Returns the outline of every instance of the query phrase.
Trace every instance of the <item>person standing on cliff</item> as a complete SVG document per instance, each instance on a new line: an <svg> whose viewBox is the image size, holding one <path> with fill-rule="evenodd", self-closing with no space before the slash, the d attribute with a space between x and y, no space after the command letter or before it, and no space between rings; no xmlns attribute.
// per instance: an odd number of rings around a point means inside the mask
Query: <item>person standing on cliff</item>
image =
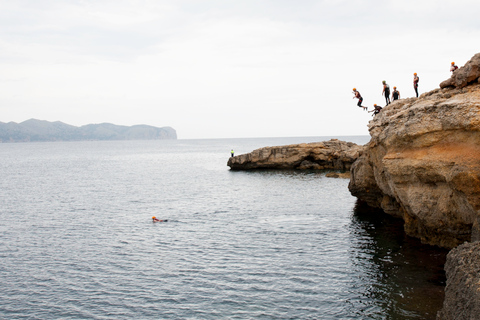
<svg viewBox="0 0 480 320"><path fill-rule="evenodd" d="M234 150L232 148L231 153L231 157L234 157Z"/></svg>
<svg viewBox="0 0 480 320"><path fill-rule="evenodd" d="M451 66L450 71L453 72L459 68L457 67L459 66L455 65L455 62L451 62Z"/></svg>
<svg viewBox="0 0 480 320"><path fill-rule="evenodd" d="M353 88L353 91L354 95L353 99L356 98L360 99L359 100L357 104L357 106L363 108L363 110L367 110L367 107L363 107L362 105L363 99L359 92L359 91L356 90L356 88Z"/></svg>
<svg viewBox="0 0 480 320"><path fill-rule="evenodd" d="M400 99L400 93L394 85L393 89L392 96L393 101Z"/></svg>
<svg viewBox="0 0 480 320"><path fill-rule="evenodd" d="M418 88L419 76L418 78L417 73L414 73L414 75L413 84L416 95L417 98L418 96Z"/></svg>
<svg viewBox="0 0 480 320"><path fill-rule="evenodd" d="M385 97L386 101L386 105L390 104L391 103L390 98L390 88L388 84L387 84L385 80L382 81L383 86L383 90L382 93Z"/></svg>

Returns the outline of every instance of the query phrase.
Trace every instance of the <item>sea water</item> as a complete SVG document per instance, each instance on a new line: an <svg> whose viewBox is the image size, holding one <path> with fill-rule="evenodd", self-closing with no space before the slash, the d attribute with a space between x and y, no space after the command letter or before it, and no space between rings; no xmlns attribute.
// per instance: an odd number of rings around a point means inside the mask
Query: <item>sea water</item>
<svg viewBox="0 0 480 320"><path fill-rule="evenodd" d="M365 206L349 194L347 179L327 178L322 171L230 171L226 165L232 147L237 155L260 147L326 140L330 137L300 138L133 141L102 141L0 144L0 318L5 319L433 319L443 300L445 250L424 245L403 233L402 222ZM341 137L363 145L368 137ZM164 223L152 223L152 216L169 221Z"/></svg>

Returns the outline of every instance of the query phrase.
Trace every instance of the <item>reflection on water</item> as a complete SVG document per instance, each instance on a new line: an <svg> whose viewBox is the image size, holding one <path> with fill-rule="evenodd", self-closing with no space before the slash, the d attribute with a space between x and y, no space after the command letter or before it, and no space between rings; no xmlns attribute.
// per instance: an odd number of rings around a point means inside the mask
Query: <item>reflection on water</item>
<svg viewBox="0 0 480 320"><path fill-rule="evenodd" d="M407 236L403 230L403 220L392 217L380 210L369 207L362 202L358 201L355 206L350 227L351 248L350 253L354 269L352 273L358 275L354 287L362 287L363 295L357 299L349 301L352 305L352 311L360 316L375 319L384 319L386 315L388 319L435 319L436 312L441 309L444 297L445 276L444 265L448 250L423 244L417 239ZM383 315L374 315L379 307L383 310Z"/></svg>
<svg viewBox="0 0 480 320"><path fill-rule="evenodd" d="M258 145L282 145L281 140L239 140L233 141L131 141L0 144L0 191L0 319L323 319L433 319L443 300L445 250L423 245L403 234L402 222L358 204L348 191L348 179L329 179L322 172L277 171L235 172L228 170L226 164L230 149L249 150ZM170 220L164 224L151 224L152 215Z"/></svg>

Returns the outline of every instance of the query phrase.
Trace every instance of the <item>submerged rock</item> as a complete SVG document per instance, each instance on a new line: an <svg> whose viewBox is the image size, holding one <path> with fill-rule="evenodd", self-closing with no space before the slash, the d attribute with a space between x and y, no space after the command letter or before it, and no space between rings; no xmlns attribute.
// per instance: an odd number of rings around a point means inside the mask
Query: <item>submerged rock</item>
<svg viewBox="0 0 480 320"><path fill-rule="evenodd" d="M364 147L351 142L341 141L337 139L332 139L324 142L298 144L282 146L266 147L254 150L250 153L244 154L229 158L227 165L233 170L270 169L296 169L339 170L341 171L350 170L352 163L359 157Z"/></svg>
<svg viewBox="0 0 480 320"><path fill-rule="evenodd" d="M328 173L324 176L331 178L335 178L350 179L351 175L350 176L350 172L342 172L344 173L338 172L332 172Z"/></svg>

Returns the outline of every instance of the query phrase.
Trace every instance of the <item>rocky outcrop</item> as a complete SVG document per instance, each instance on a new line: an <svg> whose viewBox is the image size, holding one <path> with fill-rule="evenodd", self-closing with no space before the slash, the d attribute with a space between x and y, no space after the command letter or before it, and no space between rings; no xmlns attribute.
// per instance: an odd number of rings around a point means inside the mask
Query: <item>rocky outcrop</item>
<svg viewBox="0 0 480 320"><path fill-rule="evenodd" d="M454 87L461 88L465 87L470 84L477 82L479 82L480 76L480 53L475 54L471 59L462 67L454 71L451 78L440 83L440 88Z"/></svg>
<svg viewBox="0 0 480 320"><path fill-rule="evenodd" d="M424 94L419 98L413 98L398 100L383 109L369 124L369 130L372 137L361 157L352 166L349 188L352 194L365 201L371 206L382 208L385 212L404 218L406 234L419 238L425 243L451 248L471 239L472 235L478 228L472 228L480 215L480 85L477 78L472 81L472 75L480 55L476 54L473 61L457 70L450 85Z"/></svg>
<svg viewBox="0 0 480 320"><path fill-rule="evenodd" d="M340 141L336 139L323 142L297 144L284 146L266 147L255 150L250 153L236 156L229 159L227 165L233 170L270 169L304 169L333 170L346 171L350 170L352 164L359 156L364 147L351 142Z"/></svg>
<svg viewBox="0 0 480 320"><path fill-rule="evenodd" d="M447 278L447 283L445 291L445 298L443 308L437 315L437 319L443 320L464 319L479 319L480 315L480 241L473 243L466 243L450 251L447 257L447 261L445 267Z"/></svg>

